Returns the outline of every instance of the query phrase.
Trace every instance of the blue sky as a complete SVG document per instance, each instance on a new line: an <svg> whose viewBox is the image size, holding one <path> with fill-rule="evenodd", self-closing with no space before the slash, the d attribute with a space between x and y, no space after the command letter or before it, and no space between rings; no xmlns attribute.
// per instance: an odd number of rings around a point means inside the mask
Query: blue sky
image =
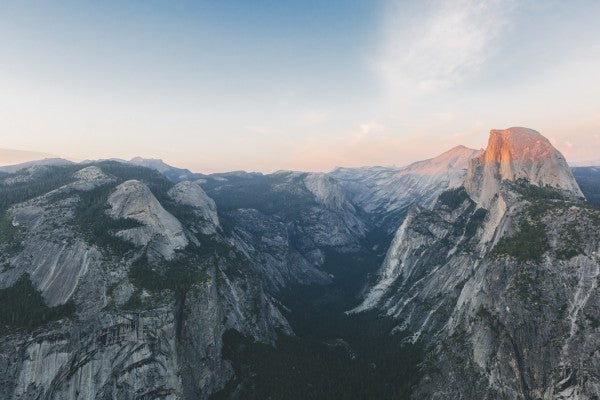
<svg viewBox="0 0 600 400"><path fill-rule="evenodd" d="M336 165L399 165L434 155L456 144L484 147L489 129L521 125L542 131L572 160L594 159L600 148L600 52L599 1L518 1L506 0L392 1L369 1L3 1L0 28L0 147L41 151L79 159L110 157L157 157L201 172L240 169L268 171L280 169L327 170Z"/></svg>

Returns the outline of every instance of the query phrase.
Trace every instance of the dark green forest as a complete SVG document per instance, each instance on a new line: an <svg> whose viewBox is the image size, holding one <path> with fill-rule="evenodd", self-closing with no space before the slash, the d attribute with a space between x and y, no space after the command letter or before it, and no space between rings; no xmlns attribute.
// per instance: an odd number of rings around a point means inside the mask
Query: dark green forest
<svg viewBox="0 0 600 400"><path fill-rule="evenodd" d="M573 168L572 170L575 178L585 196L587 201L597 206L600 206L600 167L580 167L578 168Z"/></svg>
<svg viewBox="0 0 600 400"><path fill-rule="evenodd" d="M330 249L326 253L325 270L337 277L332 284L324 286L298 286L289 288L277 298L290 310L285 314L296 336L280 335L275 347L255 342L231 330L224 335L224 353L234 366L236 377L224 390L216 394L213 399L224 399L234 391L246 399L408 399L420 375L419 366L423 358L423 349L417 344L406 342L406 332L391 333L397 323L377 315L368 313L348 315L344 313L357 305L359 292L370 273L374 272L381 262L381 255L370 251L342 254ZM375 242L382 233L372 233L367 240ZM361 248L372 248L366 245Z"/></svg>
<svg viewBox="0 0 600 400"><path fill-rule="evenodd" d="M3 334L15 329L24 329L31 330L49 322L73 315L75 312L75 303L71 301L55 307L48 307L45 302L40 291L35 288L32 283L28 274L24 274L11 286L4 289L0 289L0 322L0 333Z"/></svg>

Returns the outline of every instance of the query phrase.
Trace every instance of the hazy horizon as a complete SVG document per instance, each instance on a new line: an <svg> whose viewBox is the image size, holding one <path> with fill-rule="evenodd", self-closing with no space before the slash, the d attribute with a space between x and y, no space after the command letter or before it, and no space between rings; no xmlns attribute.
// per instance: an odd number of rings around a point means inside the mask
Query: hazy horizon
<svg viewBox="0 0 600 400"><path fill-rule="evenodd" d="M71 157L65 157L60 155L31 151L25 151L0 148L0 167L13 165L52 158L62 158L77 163L89 161L98 161L111 160L130 161L137 157L162 161L172 167L187 169L194 173L223 173L239 171L269 173L287 170L282 168L265 171L261 171L243 168L235 170L230 169L220 170L195 170L182 165L178 165L176 160L172 162L160 157L142 157L138 155L125 158L109 157L105 157L97 159L88 159L84 160ZM383 167L392 168L400 168L408 166L416 162L424 161L435 158L458 147L465 147L474 150L485 150L487 143L479 148L473 148L459 144L438 153L427 155L422 158L403 163L389 164L368 164L355 166L341 165L337 165L328 170L293 170L293 171L316 172L330 172L337 168ZM592 166L600 166L600 158L581 160L574 161L567 158L567 162L573 167Z"/></svg>
<svg viewBox="0 0 600 400"><path fill-rule="evenodd" d="M417 2L376 0L372 2L350 1L262 2L256 5L245 2L74 2L34 3L27 1L8 3L0 16L0 47L4 55L0 68L0 148L42 152L76 160L110 158L159 158L172 165L200 172L300 170L329 172L334 166L401 165L433 157L459 144L478 149L486 146L489 130L523 125L543 133L572 163L596 159L600 143L600 76L599 24L600 3L592 1L548 2L501 0L478 1L470 0Z"/></svg>

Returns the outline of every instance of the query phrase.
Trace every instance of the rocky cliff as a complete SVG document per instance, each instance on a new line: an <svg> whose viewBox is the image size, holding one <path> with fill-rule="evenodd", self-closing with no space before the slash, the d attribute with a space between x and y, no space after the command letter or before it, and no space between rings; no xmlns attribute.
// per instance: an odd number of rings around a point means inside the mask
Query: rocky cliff
<svg viewBox="0 0 600 400"><path fill-rule="evenodd" d="M195 215L201 219L200 224L195 227L205 234L212 234L216 232L220 226L218 216L216 203L204 191L199 184L187 180L176 185L168 192L169 196L179 204L192 208Z"/></svg>
<svg viewBox="0 0 600 400"><path fill-rule="evenodd" d="M325 262L327 251L350 253L361 250L362 242L368 229L366 219L347 198L339 183L327 175L285 171L267 175L242 173L222 174L206 177L201 184L203 188L216 202L220 210L220 220L232 243L257 265L268 288L276 292L290 284L329 284L333 277L321 268Z"/></svg>
<svg viewBox="0 0 600 400"><path fill-rule="evenodd" d="M521 179L525 179L531 184L539 186L550 186L572 194L575 198L583 196L563 155L551 145L550 141L534 130L523 128L510 128L505 130L492 130L486 151L473 160L465 180L465 187L472 198L482 205L488 205L492 199L499 191L501 182L505 180L514 181Z"/></svg>
<svg viewBox="0 0 600 400"><path fill-rule="evenodd" d="M348 193L351 200L371 216L375 223L382 226L391 233L395 232L412 206L416 204L426 207L430 207L440 192L448 188L460 185L465 174L470 161L481 154L481 151L467 148L463 146L458 146L432 159L417 162L402 168L369 167L361 168L337 168L329 174L340 182Z"/></svg>
<svg viewBox="0 0 600 400"><path fill-rule="evenodd" d="M263 289L262 281L249 260L222 238L214 225L218 224L214 202L194 184L173 185L160 175L144 168L126 166L119 163L103 162L96 165L51 167L5 176L0 184L2 224L0 231L0 296L3 306L0 316L0 397L6 399L92 399L107 398L130 399L158 399L205 398L223 387L233 374L231 366L221 355L223 333L230 328L263 343L273 343L278 332L292 334L273 299Z"/></svg>
<svg viewBox="0 0 600 400"><path fill-rule="evenodd" d="M441 193L432 209L414 208L399 229L382 266L378 280L356 312L374 309L397 320L396 331L410 332L411 341L425 344L429 354L422 366L424 374L414 398L547 399L596 399L600 389L597 346L600 335L598 328L600 293L598 289L600 234L596 228L600 218L600 211L581 200L581 193L561 155L539 133L521 128L492 132L486 153L472 161L463 186Z"/></svg>
<svg viewBox="0 0 600 400"><path fill-rule="evenodd" d="M279 334L294 335L282 312L289 312L273 296L285 288L299 284L330 284L336 277L322 268L330 254L359 252L368 227L360 211L347 198L342 186L326 174L281 172L269 175L238 173L207 176L199 180L173 183L154 170L111 160L81 165L35 166L0 177L0 297L3 307L0 313L0 397L10 399L42 398L47 399L205 399L222 389L234 376L232 364L222 356L223 334L232 329L252 341L274 345Z"/></svg>
<svg viewBox="0 0 600 400"><path fill-rule="evenodd" d="M0 399L205 399L217 392L227 398L252 398L266 388L302 398L338 392L350 397L398 398L409 392L416 378L415 398L593 399L599 397L600 275L600 212L585 201L561 154L539 133L522 128L492 131L486 152L459 147L433 159L402 168L339 169L330 174L283 171L268 175L241 172L207 175L186 175L153 159L148 168L112 161L58 165L31 165L0 178ZM381 228L397 230L382 266L363 302L348 318L340 311L350 307L370 271L380 263L389 240ZM595 196L597 170L576 171L586 195ZM302 332L295 338L286 317ZM283 391L275 379L285 379ZM171 180L154 171L162 169Z"/></svg>

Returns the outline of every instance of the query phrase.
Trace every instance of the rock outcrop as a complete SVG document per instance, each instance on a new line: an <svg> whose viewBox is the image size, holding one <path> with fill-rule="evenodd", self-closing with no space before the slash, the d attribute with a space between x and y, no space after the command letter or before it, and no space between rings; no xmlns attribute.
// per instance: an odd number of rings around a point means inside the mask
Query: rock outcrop
<svg viewBox="0 0 600 400"><path fill-rule="evenodd" d="M395 232L412 206L416 204L426 207L432 206L438 194L444 190L461 184L471 160L480 155L482 151L467 148L463 146L458 146L432 159L417 162L402 168L369 167L361 168L338 168L329 174L340 182L347 192L351 200L371 216L377 224L382 226L390 233Z"/></svg>
<svg viewBox="0 0 600 400"><path fill-rule="evenodd" d="M334 210L339 210L345 207L353 208L346 199L345 193L339 183L325 174L321 173L310 173L304 179L304 183L306 187L315 197L318 203Z"/></svg>
<svg viewBox="0 0 600 400"><path fill-rule="evenodd" d="M204 191L197 183L187 181L179 183L169 190L168 195L177 202L182 205L191 207L196 215L202 220L198 227L201 232L205 234L213 234L219 226L219 222L216 203Z"/></svg>
<svg viewBox="0 0 600 400"><path fill-rule="evenodd" d="M484 155L472 161L464 186L443 192L431 209L417 207L412 210L397 233L375 284L360 307L353 311L375 310L398 321L396 330L409 332L411 341L423 344L429 354L423 365L424 375L415 393L414 398L545 399L596 398L600 385L597 347L600 339L596 321L600 320L598 280L600 273L600 232L595 228L600 220L600 211L583 202L580 191L561 155L537 132L520 128L492 132L489 146Z"/></svg>
<svg viewBox="0 0 600 400"><path fill-rule="evenodd" d="M193 233L192 221L178 220L166 207L176 214L187 215L187 206L204 213L206 204L214 222L214 203L194 186L184 190L189 196L180 196L182 186L170 192L188 206L170 200L166 190L160 194L164 206L149 188L168 188L173 185L160 175L121 164L106 162L95 165L48 168L42 177L5 187L13 202L0 216L9 223L0 236L0 291L9 290L23 276L29 276L34 291L39 290L44 304L35 304L36 293L15 293L23 299L12 299L32 309L26 326L15 325L13 317L5 311L0 319L0 399L180 399L184 398L205 399L223 387L234 374L230 364L221 354L223 333L231 328L259 342L274 344L278 332L292 334L291 329L270 295L264 291L262 282L250 261L242 256L216 232L200 237ZM54 182L65 183L56 188Z"/></svg>
<svg viewBox="0 0 600 400"><path fill-rule="evenodd" d="M473 160L465 181L465 186L471 197L483 206L488 206L493 197L497 195L503 180L513 181L524 179L533 185L542 186L549 186L563 190L576 198L581 198L583 196L563 155L551 145L550 141L536 131L525 128L511 128L504 130L491 130L489 142L485 152Z"/></svg>
<svg viewBox="0 0 600 400"><path fill-rule="evenodd" d="M136 180L129 180L117 186L114 192L109 196L108 201L110 208L107 212L112 217L116 219L129 219L139 222L141 226L118 231L117 235L139 246L149 246L167 259L171 259L176 251L184 248L188 243L181 224L175 217L166 211L146 185Z"/></svg>
<svg viewBox="0 0 600 400"><path fill-rule="evenodd" d="M347 252L359 251L368 227L356 208L347 198L338 182L327 175L287 171L280 171L269 175L242 173L219 174L207 177L202 185L205 191L215 199L220 208L222 225L231 227L230 239L232 244L253 261L269 289L276 292L290 284L329 284L333 277L321 268L326 263L326 252Z"/></svg>

